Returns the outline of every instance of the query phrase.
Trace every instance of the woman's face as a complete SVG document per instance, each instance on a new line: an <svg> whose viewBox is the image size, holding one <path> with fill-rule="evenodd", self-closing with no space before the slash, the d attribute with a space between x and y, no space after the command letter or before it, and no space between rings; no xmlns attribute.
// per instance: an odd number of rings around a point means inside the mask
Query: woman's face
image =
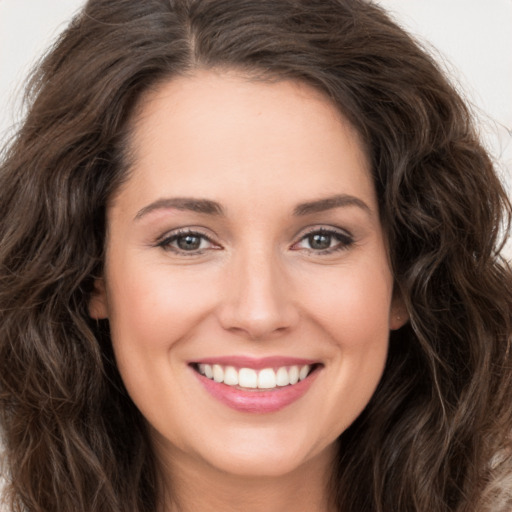
<svg viewBox="0 0 512 512"><path fill-rule="evenodd" d="M235 73L205 72L172 80L147 96L135 120L132 143L135 159L130 177L109 206L105 273L90 304L91 317L109 319L116 360L127 391L148 422L158 454L172 464L188 463L243 475L282 475L317 460L330 460L336 438L356 419L368 402L381 378L386 358L389 330L401 326L393 296L393 284L374 190L364 149L356 133L325 97L308 86L286 81L275 83L252 81Z"/></svg>

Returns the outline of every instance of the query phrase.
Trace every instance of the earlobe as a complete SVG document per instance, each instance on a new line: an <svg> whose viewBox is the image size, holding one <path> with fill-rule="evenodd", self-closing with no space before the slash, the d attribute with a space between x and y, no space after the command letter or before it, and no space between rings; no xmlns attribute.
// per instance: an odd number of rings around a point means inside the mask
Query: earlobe
<svg viewBox="0 0 512 512"><path fill-rule="evenodd" d="M90 317L97 320L104 319L108 318L108 311L105 286L104 278L96 278L94 284L94 289L91 294L88 307Z"/></svg>
<svg viewBox="0 0 512 512"><path fill-rule="evenodd" d="M397 330L404 326L408 321L409 320L409 316L407 312L405 311L406 312L396 313L392 313L390 318L389 327L390 325L390 330Z"/></svg>
<svg viewBox="0 0 512 512"><path fill-rule="evenodd" d="M409 314L403 300L401 295L398 292L393 299L392 306L390 311L389 326L390 330L397 330L404 326L409 320Z"/></svg>

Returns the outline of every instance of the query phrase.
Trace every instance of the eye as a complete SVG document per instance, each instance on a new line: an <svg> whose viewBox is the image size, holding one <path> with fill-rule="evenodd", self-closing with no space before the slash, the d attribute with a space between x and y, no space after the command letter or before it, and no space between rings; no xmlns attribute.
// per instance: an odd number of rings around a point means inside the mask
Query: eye
<svg viewBox="0 0 512 512"><path fill-rule="evenodd" d="M209 237L199 232L188 230L180 230L180 231L172 233L156 244L158 247L162 247L163 249L179 253L199 254L208 249L217 249L220 247L213 243Z"/></svg>
<svg viewBox="0 0 512 512"><path fill-rule="evenodd" d="M295 250L302 249L319 254L327 254L346 249L354 243L353 237L347 233L342 231L331 229L322 228L322 229L311 230L296 243L291 248Z"/></svg>

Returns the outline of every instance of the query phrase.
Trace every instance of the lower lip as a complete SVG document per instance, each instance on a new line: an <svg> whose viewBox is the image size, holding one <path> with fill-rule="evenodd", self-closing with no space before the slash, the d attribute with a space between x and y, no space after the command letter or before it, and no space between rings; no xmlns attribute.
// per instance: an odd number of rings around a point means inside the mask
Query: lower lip
<svg viewBox="0 0 512 512"><path fill-rule="evenodd" d="M240 412L251 413L269 413L276 412L295 402L305 395L316 378L319 372L319 368L317 368L307 377L296 384L282 387L278 387L271 390L262 390L246 391L239 388L216 382L204 376L193 370L195 374L208 393L221 402L231 408Z"/></svg>

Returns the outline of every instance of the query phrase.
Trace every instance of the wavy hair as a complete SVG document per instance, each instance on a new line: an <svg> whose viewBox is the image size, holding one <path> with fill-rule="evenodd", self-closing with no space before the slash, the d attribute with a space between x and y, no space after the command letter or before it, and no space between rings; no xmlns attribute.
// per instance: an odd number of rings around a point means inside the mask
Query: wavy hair
<svg viewBox="0 0 512 512"><path fill-rule="evenodd" d="M258 80L301 80L324 92L359 132L368 150L397 289L407 306L411 322L391 335L387 366L378 388L365 410L341 437L330 489L337 509L344 512L498 512L512 509L512 377L511 342L512 280L510 268L499 254L511 208L488 155L478 141L468 108L426 52L376 5L359 0L90 0L39 65L27 89L29 112L14 141L4 150L0 170L0 425L5 444L6 498L12 512L155 512L159 501L158 470L142 417L128 396L117 371L106 323L91 321L87 308L95 277L101 274L104 251L106 205L126 177L130 159L130 118L145 91L172 77L202 68L237 69Z"/></svg>

